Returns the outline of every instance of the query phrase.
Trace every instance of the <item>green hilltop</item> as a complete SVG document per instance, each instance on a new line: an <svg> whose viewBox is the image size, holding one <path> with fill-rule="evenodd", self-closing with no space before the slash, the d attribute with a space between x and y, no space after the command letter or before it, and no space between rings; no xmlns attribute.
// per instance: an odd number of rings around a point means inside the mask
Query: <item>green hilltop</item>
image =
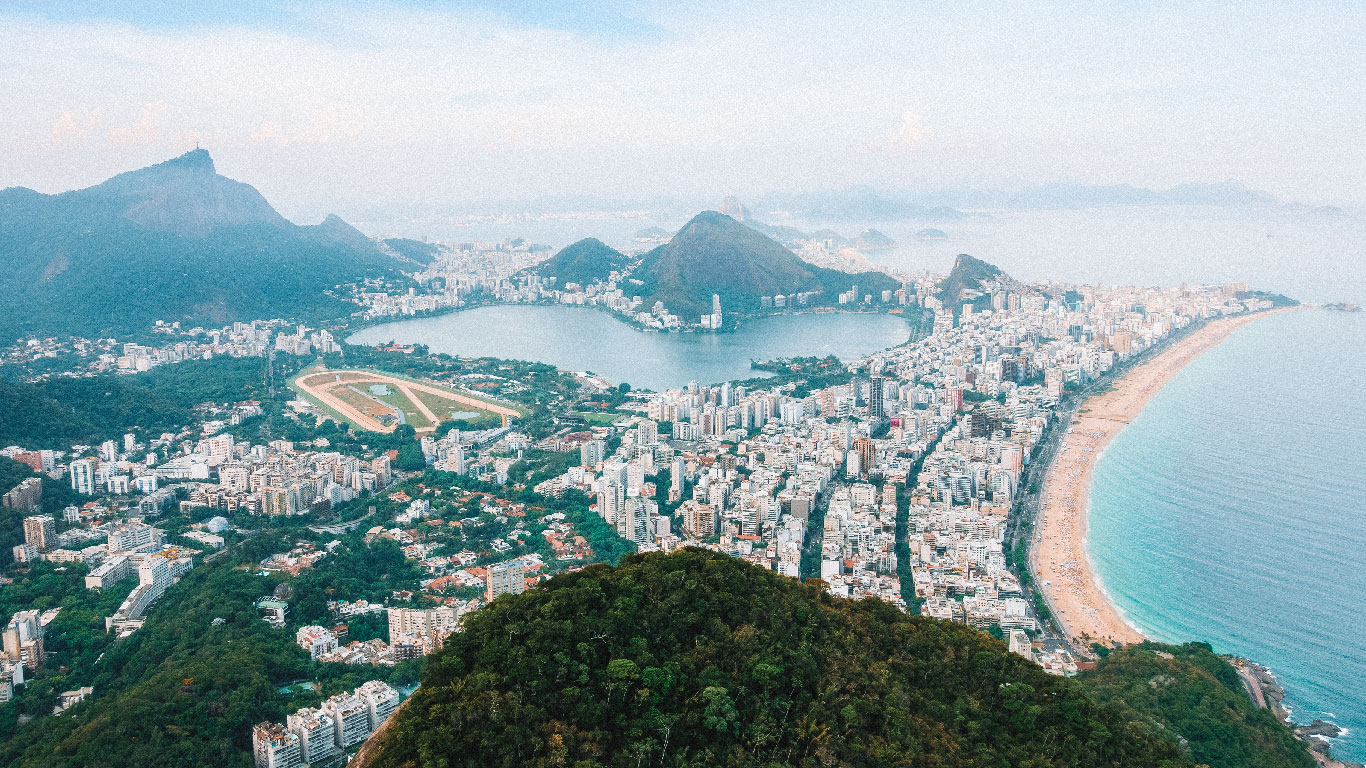
<svg viewBox="0 0 1366 768"><path fill-rule="evenodd" d="M556 286L561 288L568 283L584 285L607 280L611 272L622 270L629 262L629 258L624 254L608 246L596 238L585 238L566 247L547 260L530 269L543 278L556 278Z"/></svg>
<svg viewBox="0 0 1366 768"><path fill-rule="evenodd" d="M720 295L724 312L751 312L760 309L760 297L813 291L821 294L816 303L833 304L838 294L857 284L860 294L899 289L901 283L880 272L851 274L810 265L766 235L723 214L708 210L692 218L669 242L649 252L630 277L641 284L624 289L628 295L641 295L648 310L655 300L662 301L668 309L687 320L711 311L711 296Z"/></svg>
<svg viewBox="0 0 1366 768"><path fill-rule="evenodd" d="M1095 670L1080 673L1079 679L1094 700L1124 706L1137 713L1158 732L1180 740L1195 762L1216 768L1223 766L1246 768L1312 768L1316 763L1301 741L1267 709L1258 709L1252 702L1232 666L1202 642L1176 646L1147 643L1110 652Z"/></svg>
<svg viewBox="0 0 1366 768"><path fill-rule="evenodd" d="M1209 739L1236 739L1245 746L1234 760L1208 759L1213 768L1279 764L1305 765L1274 719L1246 717L1248 708L1224 701L1194 712L1166 712L1160 703L1141 714L1127 707L1118 693L1098 702L1085 683L1048 675L986 634L963 625L908 615L883 601L833 599L815 581L799 582L718 553L691 549L626 557L618 567L597 566L557 577L525 594L500 598L471 617L427 664L421 687L355 761L362 766L745 766L1124 766L1194 766L1195 752L1181 744L1197 720ZM1183 658L1174 661L1182 681L1180 706L1203 691L1224 691L1224 681L1190 671L1195 665Z"/></svg>
<svg viewBox="0 0 1366 768"><path fill-rule="evenodd" d="M106 335L145 330L156 320L221 324L237 320L289 316L313 319L348 314L354 307L325 291L368 275L398 275L399 261L383 253L377 244L334 215L316 226L298 226L281 217L255 188L219 175L207 151L198 149L174 159L120 175L89 188L49 196L24 188L0 189L0 340L24 334Z"/></svg>

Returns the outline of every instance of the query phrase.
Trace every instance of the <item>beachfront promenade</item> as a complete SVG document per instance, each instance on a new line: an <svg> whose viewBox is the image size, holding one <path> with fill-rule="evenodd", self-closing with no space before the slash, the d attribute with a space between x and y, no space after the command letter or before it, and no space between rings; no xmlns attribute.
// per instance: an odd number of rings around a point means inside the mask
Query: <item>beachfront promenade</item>
<svg viewBox="0 0 1366 768"><path fill-rule="evenodd" d="M1089 566L1085 543L1089 508L1088 497L1094 464L1106 446L1166 383L1194 359L1221 342L1235 330L1271 312L1214 319L1123 375L1109 388L1088 398L1079 408L1071 425L1058 424L1058 428L1066 430L1044 480L1034 540L1031 547L1031 571L1063 633L1075 647L1085 647L1094 641L1106 644L1141 642L1145 637L1119 614Z"/></svg>

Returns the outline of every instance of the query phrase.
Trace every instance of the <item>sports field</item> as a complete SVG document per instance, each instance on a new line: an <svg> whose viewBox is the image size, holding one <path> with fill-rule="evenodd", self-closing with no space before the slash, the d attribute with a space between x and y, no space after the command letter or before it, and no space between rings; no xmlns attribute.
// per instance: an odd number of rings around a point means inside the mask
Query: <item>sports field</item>
<svg viewBox="0 0 1366 768"><path fill-rule="evenodd" d="M495 401L487 397L468 394L435 384L372 371L352 369L336 370L313 368L301 373L290 382L291 387L333 416L337 416L364 430L389 433L400 424L409 424L419 433L432 432L443 421L474 415L494 414L506 420L520 417L523 413L513 406Z"/></svg>

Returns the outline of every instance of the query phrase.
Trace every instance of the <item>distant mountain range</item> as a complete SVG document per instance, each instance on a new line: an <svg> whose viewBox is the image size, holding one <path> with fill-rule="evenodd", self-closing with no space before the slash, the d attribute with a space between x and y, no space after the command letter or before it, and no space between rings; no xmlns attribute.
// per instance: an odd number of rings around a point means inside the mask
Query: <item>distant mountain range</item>
<svg viewBox="0 0 1366 768"><path fill-rule="evenodd" d="M847 237L831 229L820 229L813 232L806 232L792 226L768 224L755 219L748 219L744 224L786 245L792 245L813 241L830 241L836 248L851 247L861 250L882 250L896 247L896 241L876 229L867 229L854 238Z"/></svg>
<svg viewBox="0 0 1366 768"><path fill-rule="evenodd" d="M544 279L552 278L556 279L556 287L560 288L569 283L584 285L608 279L612 271L622 270L629 262L629 257L594 238L585 238L566 247L547 260L529 269Z"/></svg>
<svg viewBox="0 0 1366 768"><path fill-rule="evenodd" d="M856 186L844 190L795 193L772 192L759 199L752 207L754 217L770 218L772 213L781 211L797 219L820 220L893 221L916 219L939 221L950 221L964 218L966 214L946 206L928 206L861 186Z"/></svg>
<svg viewBox="0 0 1366 768"><path fill-rule="evenodd" d="M710 311L712 294L721 296L724 311L754 311L760 308L760 297L814 291L822 292L821 303L833 303L836 295L857 284L861 293L878 293L899 288L901 283L880 272L852 274L817 267L804 261L772 239L726 215L707 210L694 217L668 243L648 252L630 277L640 285L627 291L643 296L647 308L657 300L685 319Z"/></svg>
<svg viewBox="0 0 1366 768"><path fill-rule="evenodd" d="M1252 205L1280 205L1279 201L1268 193L1251 189L1236 181L1227 181L1219 183L1189 183L1162 190L1131 186L1126 184L1102 186L1060 183L1029 187L1017 190L970 189L948 190L918 195L923 200L931 200L934 204L962 208L1050 209L1104 206L1155 205L1245 206Z"/></svg>
<svg viewBox="0 0 1366 768"><path fill-rule="evenodd" d="M746 210L751 217L770 221L778 211L798 220L819 221L897 221L905 220L952 221L967 217L962 209L1059 209L1135 205L1261 206L1281 205L1270 193L1250 189L1235 180L1216 183L1187 183L1163 191L1123 184L1103 186L1057 183L1012 190L994 189L953 189L933 191L881 190L860 186L839 190L766 194Z"/></svg>
<svg viewBox="0 0 1366 768"><path fill-rule="evenodd" d="M198 149L171 160L120 175L89 188L49 196L23 187L0 190L0 340L27 334L105 335L147 330L155 320L218 324L265 317L319 318L346 314L355 307L326 292L334 286L370 275L399 275L401 260L333 214L316 226L297 226L278 214L254 187L218 175L208 151Z"/></svg>

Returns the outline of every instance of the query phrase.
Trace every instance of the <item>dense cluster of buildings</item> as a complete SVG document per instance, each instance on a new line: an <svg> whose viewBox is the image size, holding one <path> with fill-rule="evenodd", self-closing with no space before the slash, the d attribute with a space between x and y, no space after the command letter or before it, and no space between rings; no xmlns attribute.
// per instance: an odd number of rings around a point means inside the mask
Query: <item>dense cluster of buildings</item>
<svg viewBox="0 0 1366 768"><path fill-rule="evenodd" d="M363 315L367 319L418 314L462 306L473 293L502 298L510 289L513 275L544 260L550 253L544 246L536 246L518 238L495 243L471 242L439 246L432 262L412 277L422 289L410 287L399 293L377 290L366 290L355 295L364 308Z"/></svg>
<svg viewBox="0 0 1366 768"><path fill-rule="evenodd" d="M984 283L955 306L944 306L928 278L876 297L850 290L839 302L910 305L933 316L932 333L820 377L820 386L697 385L632 396L613 423L563 430L537 446L576 453L577 462L533 488L551 498L581 491L604 523L645 552L699 545L791 577L817 577L837 596L879 598L925 615L1000 631L1012 650L1061 675L1077 670L1068 651L1038 642L1040 621L1006 550L1008 523L1023 494L1022 480L1064 396L1200 319L1263 307L1234 288L1093 288ZM120 636L135 631L154 602L194 565L195 551L167 544L164 531L147 524L173 505L205 524L180 534L210 550L222 546L227 516L316 514L390 486L394 478L388 453L368 460L329 450L298 450L288 441L241 444L218 424L140 444L133 435L66 453L8 448L1 452L85 495L123 498L121 514L104 514L99 504L43 515L43 481L32 477L3 492L0 505L22 513L24 541L11 552L16 562L85 562L85 587L104 591L137 579L105 629ZM591 561L592 551L562 514L541 513L529 527L527 505L478 494L439 501L423 493L390 493L403 511L371 522L363 540L392 539L426 576L391 605L331 602L333 624L293 627L295 642L316 661L390 666L439 649L465 615L504 594L518 594L554 570ZM659 304L647 308L615 279L589 286L555 286L522 271L545 255L520 242L444 249L418 279L426 293L361 292L368 315L410 314L459 304L476 292L502 300L598 305L652 328L723 327L719 296L708 314L684 320ZM396 690L375 681L252 730L256 766L289 768L335 762L369 736L398 705ZM272 322L234 325L162 346L93 347L104 370L135 370L202 355L328 352L337 345L330 333ZM530 440L506 427L485 432L424 437L420 446L431 467L506 484L510 467ZM43 664L45 632L57 611L24 610L4 624L0 702ZM294 576L328 556L332 545L307 544L260 561L261 571ZM388 619L387 640L347 641L349 616L379 611ZM286 627L288 600L270 595L256 606L274 626ZM803 306L809 295L762 297L766 307ZM477 553L451 544L468 536L478 539ZM228 419L251 417L253 404L243 403ZM466 511L443 521L436 513L458 508ZM497 525L495 535L478 535L483 525ZM89 694L80 688L63 705Z"/></svg>
<svg viewBox="0 0 1366 768"><path fill-rule="evenodd" d="M0 353L0 360L22 365L58 358L71 358L77 362L67 367L66 374L91 375L103 373L134 373L148 370L160 365L219 356L246 357L262 357L272 345L272 334L290 325L285 319L237 322L217 329L206 329L198 326L185 328L178 322L169 323L157 321L151 329L151 335L171 337L169 341L151 343L121 342L115 339L85 339L31 338L22 340Z"/></svg>
<svg viewBox="0 0 1366 768"><path fill-rule="evenodd" d="M400 701L399 692L384 682L370 680L351 692L338 694L324 700L319 706L300 709L288 716L284 724L264 722L252 727L252 750L256 768L309 768L342 761L344 756L359 746L377 730L397 708Z"/></svg>
<svg viewBox="0 0 1366 768"><path fill-rule="evenodd" d="M1064 651L1045 651L1028 641L1040 625L1004 552L1007 522L1021 495L1020 480L1063 395L1202 318L1266 308L1228 288L1083 288L1050 291L989 282L959 308L944 308L927 283L907 285L906 296L935 314L934 333L848 366L848 382L800 394L789 386L754 392L727 384L640 395L632 406L638 413L602 427L555 437L562 447L579 447L579 464L535 489L553 496L574 488L591 496L602 519L645 550L691 545L719 550L790 576L820 576L832 593L850 597L874 596L919 610L922 614L997 629L1050 671L1069 674L1076 666ZM906 516L905 563L898 563L897 521L899 506ZM898 578L899 564L912 578Z"/></svg>
<svg viewBox="0 0 1366 768"><path fill-rule="evenodd" d="M273 441L265 445L237 444L229 434L203 439L193 453L183 455L157 469L158 475L183 477L209 481L194 484L183 504L220 510L229 515L241 512L258 515L279 516L329 512L333 507L388 485L393 477L389 455L385 454L366 460L336 452L300 451L289 441Z"/></svg>

